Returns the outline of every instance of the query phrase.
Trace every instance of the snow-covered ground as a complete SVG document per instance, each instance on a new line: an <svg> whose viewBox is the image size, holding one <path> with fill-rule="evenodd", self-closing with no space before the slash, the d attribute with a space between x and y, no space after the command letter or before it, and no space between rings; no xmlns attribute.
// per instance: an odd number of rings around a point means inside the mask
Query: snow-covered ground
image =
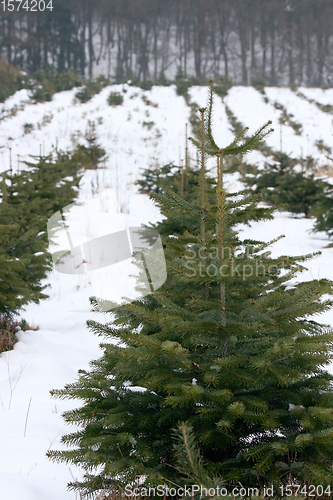
<svg viewBox="0 0 333 500"><path fill-rule="evenodd" d="M316 101L322 104L328 104L332 105L333 99L333 90L332 88L324 90L325 89L317 88L312 88L300 87L299 86L298 91L305 95L307 97Z"/></svg>
<svg viewBox="0 0 333 500"><path fill-rule="evenodd" d="M94 195L100 196L100 202L91 204L90 216L85 219L85 238L91 238L110 224L114 230L156 221L160 215L146 196L138 194L134 183L141 171L151 165L163 165L173 160L178 165L185 152L185 125L189 119L190 110L182 97L176 96L175 87L155 87L149 92L126 85L117 85L105 89L86 104L74 103L75 90L56 94L50 103L31 104L27 91L23 90L10 97L3 106L0 115L0 172L10 167L10 154L13 170L24 168L23 161L30 159L29 155L49 154L55 145L62 150L69 149L76 140L83 140L91 120L95 123L98 139L107 152L108 158L100 170L86 172L80 188L79 201L84 201ZM0 486L1 498L15 500L74 500L77 496L65 488L67 482L80 477L80 469L51 463L45 456L47 449L60 449L59 438L70 431L61 418L61 413L78 403L51 399L49 392L75 380L77 369L88 369L89 361L100 356L99 340L86 329L86 319L96 318L96 314L91 312L88 299L92 292L89 277L82 275L63 275L54 270L48 278L50 298L39 305L29 305L23 315L29 323L40 328L36 331L18 332L19 341L13 351L0 355L0 404L1 426ZM295 156L312 155L324 164L328 161L315 145L316 140L321 139L332 146L332 117L287 89L265 89L270 103L265 103L261 94L251 87L233 87L225 101L237 118L253 132L269 119L273 121L274 132L267 141L272 148L280 150L282 129L282 150ZM273 221L242 228L243 235L268 241L281 234L287 236L272 247L272 253L300 255L320 250L323 254L307 263L308 270L299 277L305 280L323 277L333 279L332 248L325 248L328 243L326 234L312 234L313 220L296 218L287 213L279 213ZM216 98L214 117L214 128L218 144L225 145L233 139L222 99ZM274 108L273 101L283 104L303 126L302 136L296 136L291 127L279 124L280 111ZM121 280L128 280L129 268L126 263L116 264L114 277L110 281L110 290L120 293ZM333 92L316 89L301 89L310 97L324 103L333 103ZM194 86L190 90L191 100L203 106L207 99L206 89ZM109 107L106 100L111 90L124 93L124 105L116 107ZM333 325L333 311L322 316L323 322ZM228 180L231 188L237 184L237 176ZM27 123L33 126L32 132L26 133L24 127ZM71 225L79 223L74 210ZM96 319L108 321L108 316L101 316ZM254 154L251 159L261 159ZM191 148L190 152L193 158L195 153Z"/></svg>

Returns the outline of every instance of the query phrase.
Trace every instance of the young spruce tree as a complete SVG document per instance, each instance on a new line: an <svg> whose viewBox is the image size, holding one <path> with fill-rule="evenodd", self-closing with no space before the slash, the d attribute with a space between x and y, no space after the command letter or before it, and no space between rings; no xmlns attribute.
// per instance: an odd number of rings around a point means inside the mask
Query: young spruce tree
<svg viewBox="0 0 333 500"><path fill-rule="evenodd" d="M287 482L294 480L325 484L332 480L333 410L332 377L324 368L332 358L333 333L330 328L314 321L313 316L327 310L333 303L322 296L332 293L332 283L325 279L292 285L290 280L303 269L302 265L310 256L272 258L268 250L270 243L241 239L236 224L272 217L271 210L257 207L257 197L244 193L227 194L224 188L224 166L227 155L244 154L262 141L268 132L266 125L248 139L244 139L245 130L225 149L215 143L211 128L213 98L211 87L207 108L200 109L202 132L201 142L193 141L200 152L200 180L196 201L190 202L171 191L153 195L167 221L180 220L187 230L163 238L168 277L164 285L153 294L113 310L114 320L105 326L91 320L89 328L111 341L103 343L104 355L92 364L91 371L81 371L78 381L52 393L58 397L82 400L82 406L63 415L67 422L79 426L77 431L64 436L61 441L71 449L47 453L52 459L80 465L85 469L84 480L69 486L84 493L92 493L102 489L123 487L141 477L144 485L171 484L185 485L178 465L187 459L180 455L179 441L174 448L174 433L183 421L184 436L189 428L192 442L197 442L209 476L229 484L259 487L272 481ZM206 193L207 176L206 161L208 156L215 158L217 169L215 203L208 203Z"/></svg>
<svg viewBox="0 0 333 500"><path fill-rule="evenodd" d="M43 290L47 287L43 281L51 267L51 255L47 252L48 240L46 229L48 219L52 214L73 202L77 195L78 185L83 174L83 169L91 167L91 149L81 146L72 152L64 153L58 152L56 158L52 159L53 155L33 157L34 162L24 162L29 169L14 173L11 171L3 172L0 185L0 321L9 321L13 316L21 311L24 306L30 302L38 303L42 299L47 297ZM99 148L101 154L106 152Z"/></svg>
<svg viewBox="0 0 333 500"><path fill-rule="evenodd" d="M264 170L254 169L254 175L243 175L243 181L249 186L255 186L254 192L262 194L264 200L276 207L281 207L294 213L302 213L307 217L319 212L318 207L320 203L325 205L328 194L332 195L332 186L328 183L320 179L315 179L314 174L308 175L302 172L295 171L294 168L299 161L290 157L284 153L278 152L273 154L274 164L266 164ZM324 209L321 213L326 213Z"/></svg>

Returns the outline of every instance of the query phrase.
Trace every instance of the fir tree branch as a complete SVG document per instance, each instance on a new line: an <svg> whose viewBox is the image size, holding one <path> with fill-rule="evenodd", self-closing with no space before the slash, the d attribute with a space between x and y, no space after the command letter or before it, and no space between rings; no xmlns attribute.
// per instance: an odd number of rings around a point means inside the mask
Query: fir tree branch
<svg viewBox="0 0 333 500"><path fill-rule="evenodd" d="M192 426L184 422L178 425L178 429L174 430L174 438L175 442L174 447L178 464L178 469L181 474L186 476L187 480L194 484L206 489L209 497L215 498L216 495L211 495L208 490L214 490L214 494L218 485L220 486L226 482L221 479L222 478L210 477L204 465L203 457L202 456L195 441L195 437Z"/></svg>

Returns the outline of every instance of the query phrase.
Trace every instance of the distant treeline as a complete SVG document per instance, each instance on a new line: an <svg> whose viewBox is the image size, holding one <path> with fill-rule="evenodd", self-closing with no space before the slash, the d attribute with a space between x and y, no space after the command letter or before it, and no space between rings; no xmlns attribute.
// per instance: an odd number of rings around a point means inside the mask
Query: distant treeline
<svg viewBox="0 0 333 500"><path fill-rule="evenodd" d="M119 83L133 76L143 81L152 80L174 79L177 74L185 74L201 79L225 74L236 83L249 84L252 80L261 78L269 85L333 85L333 4L332 0L70 0L53 0L53 11L35 12L3 12L1 4L0 31L0 56L9 62L31 72L49 67L58 73L70 68L83 76L95 76L101 73Z"/></svg>

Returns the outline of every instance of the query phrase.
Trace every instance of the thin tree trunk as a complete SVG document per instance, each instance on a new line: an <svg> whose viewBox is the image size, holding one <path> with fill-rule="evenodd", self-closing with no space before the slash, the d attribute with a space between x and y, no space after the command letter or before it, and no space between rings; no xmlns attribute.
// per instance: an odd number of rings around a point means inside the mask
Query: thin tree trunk
<svg viewBox="0 0 333 500"><path fill-rule="evenodd" d="M219 231L218 229L220 244L220 264L222 269L223 264L224 254L223 229L224 223L224 199L223 176L223 158L219 154L217 157L217 178L218 176L217 190L218 198L219 202L220 216ZM221 320L221 324L223 327L226 326L226 296L225 283L221 281L220 288L220 300Z"/></svg>
<svg viewBox="0 0 333 500"><path fill-rule="evenodd" d="M93 37L93 25L92 12L90 3L89 1L88 20L88 43L89 63L89 77L92 78L93 74L93 64L94 58Z"/></svg>
<svg viewBox="0 0 333 500"><path fill-rule="evenodd" d="M256 72L256 62L255 43L256 38L255 27L253 22L252 20L251 33L251 70L254 76Z"/></svg>
<svg viewBox="0 0 333 500"><path fill-rule="evenodd" d="M294 66L293 49L293 37L291 13L289 14L288 25L288 57L289 79L289 86L293 86L295 82L295 70Z"/></svg>
<svg viewBox="0 0 333 500"><path fill-rule="evenodd" d="M312 67L311 40L311 34L308 29L307 32L306 44L307 56L307 73L307 83L309 86L312 82Z"/></svg>
<svg viewBox="0 0 333 500"><path fill-rule="evenodd" d="M270 60L271 64L270 79L271 85L275 85L276 83L275 63L275 29L274 22L272 19L271 24L271 56Z"/></svg>
<svg viewBox="0 0 333 500"><path fill-rule="evenodd" d="M317 62L318 60L317 69L317 74L318 72L317 81L317 86L321 86L323 82L323 77L324 57L323 35L322 32L318 32L317 35Z"/></svg>
<svg viewBox="0 0 333 500"><path fill-rule="evenodd" d="M262 15L261 24L261 35L262 55L262 76L265 81L266 78L266 71L267 51L267 27L266 20L264 14Z"/></svg>
<svg viewBox="0 0 333 500"><path fill-rule="evenodd" d="M201 116L201 157L200 161L201 165L201 173L200 177L201 191L201 213L200 224L201 246L201 263L203 268L205 268L206 262L206 231L205 208L205 186L206 164L205 141L205 114L206 108L201 108L199 109ZM209 295L209 286L205 284L203 292L203 299L208 301Z"/></svg>

